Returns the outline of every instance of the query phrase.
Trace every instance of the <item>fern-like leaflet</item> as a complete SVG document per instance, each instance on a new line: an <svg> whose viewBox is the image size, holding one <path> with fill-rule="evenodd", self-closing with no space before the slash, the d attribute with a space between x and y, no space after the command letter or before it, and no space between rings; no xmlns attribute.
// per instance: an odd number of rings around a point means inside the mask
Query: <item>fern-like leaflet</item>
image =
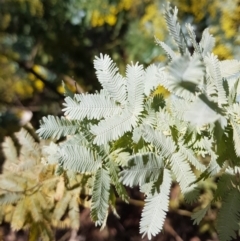
<svg viewBox="0 0 240 241"><path fill-rule="evenodd" d="M169 170L165 169L164 168L163 181L160 187L160 193L156 193L156 194L152 196L148 196L145 201L146 203L143 210L141 219L140 224L140 232L144 235L142 236L147 235L148 239L150 239L161 231L163 226L166 214L168 210L169 198L170 189L171 185L171 176Z"/></svg>

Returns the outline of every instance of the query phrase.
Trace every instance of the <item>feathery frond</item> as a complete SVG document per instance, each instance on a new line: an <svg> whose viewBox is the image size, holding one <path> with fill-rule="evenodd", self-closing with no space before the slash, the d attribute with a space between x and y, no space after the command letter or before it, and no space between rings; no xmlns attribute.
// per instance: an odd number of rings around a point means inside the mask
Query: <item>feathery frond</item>
<svg viewBox="0 0 240 241"><path fill-rule="evenodd" d="M115 140L119 138L125 133L132 130L133 129L131 128L136 126L138 120L136 116L131 112L132 108L128 108L130 109L126 109L120 114L122 115L117 115L107 119L99 122L98 125L94 125L91 127L91 131L94 136L95 134L95 138L93 142L93 143L99 145Z"/></svg>
<svg viewBox="0 0 240 241"><path fill-rule="evenodd" d="M192 92L196 92L195 91L196 86L200 84L202 80L204 73L204 66L200 59L197 55L191 58L189 56L185 55L186 56L182 56L175 59L169 64L168 69L168 76L166 80L163 79L161 84L172 93L187 100L193 100L195 96Z"/></svg>
<svg viewBox="0 0 240 241"><path fill-rule="evenodd" d="M17 154L17 150L12 139L13 138L7 137L5 137L4 142L2 144L2 148L6 161L9 162L13 163L17 162L18 159Z"/></svg>
<svg viewBox="0 0 240 241"><path fill-rule="evenodd" d="M94 67L96 70L96 74L98 78L98 79L102 86L107 92L111 98L123 105L125 104L127 96L126 95L126 80L118 73L118 69L109 56L100 54L100 57L96 57L94 61Z"/></svg>
<svg viewBox="0 0 240 241"><path fill-rule="evenodd" d="M109 172L111 177L111 181L112 181L116 189L117 193L122 200L126 202L128 202L128 196L126 190L120 181L118 174L120 173L120 169L117 164L116 162L110 161L107 164L107 165L109 168Z"/></svg>
<svg viewBox="0 0 240 241"><path fill-rule="evenodd" d="M187 22L186 26L190 39L191 42L194 48L196 54L197 53L199 55L201 60L203 60L202 53L202 52L196 40L196 36L192 25L188 23Z"/></svg>
<svg viewBox="0 0 240 241"><path fill-rule="evenodd" d="M109 207L108 200L109 200L110 180L109 172L103 168L99 168L95 176L95 178L93 186L93 191L91 205L91 217L93 221L94 221L96 225L102 225L106 217L108 210L108 205Z"/></svg>
<svg viewBox="0 0 240 241"><path fill-rule="evenodd" d="M62 137L69 135L73 135L78 131L79 127L77 122L75 121L71 121L63 117L61 117L61 118L49 115L48 117L43 117L43 118L40 122L40 128L36 131L39 136L44 139L47 139L51 137L54 139L58 140L59 139Z"/></svg>
<svg viewBox="0 0 240 241"><path fill-rule="evenodd" d="M143 235L143 236L147 235L148 239L152 239L152 236L156 236L162 229L167 211L168 211L169 200L169 196L171 184L171 177L170 172L168 169L164 169L163 181L160 187L160 193L156 194L153 196L148 196L145 201L146 203L143 210L141 219L140 224L140 231Z"/></svg>
<svg viewBox="0 0 240 241"><path fill-rule="evenodd" d="M238 124L233 120L231 118L231 123L233 130L233 136L235 151L238 157L239 155L240 157L240 128L239 124Z"/></svg>
<svg viewBox="0 0 240 241"><path fill-rule="evenodd" d="M155 37L155 40L158 45L162 48L167 55L168 59L171 60L175 59L177 56L177 54L165 43L161 41Z"/></svg>
<svg viewBox="0 0 240 241"><path fill-rule="evenodd" d="M171 137L168 137L164 136L161 132L155 130L151 127L147 125L144 125L142 129L143 135L143 139L144 137L145 141L149 142L161 150L161 155L162 155L167 158L168 157L174 153L176 149L175 145Z"/></svg>
<svg viewBox="0 0 240 241"><path fill-rule="evenodd" d="M27 132L24 128L21 128L21 130L15 134L18 140L21 145L21 148L20 152L22 155L31 156L37 159L39 159L40 154L38 142L37 144L34 139L30 134L31 133Z"/></svg>
<svg viewBox="0 0 240 241"><path fill-rule="evenodd" d="M206 57L207 53L211 53L215 44L215 40L211 34L210 35L209 30L207 27L203 32L201 41L200 41L199 45L203 54L204 57L205 55Z"/></svg>
<svg viewBox="0 0 240 241"><path fill-rule="evenodd" d="M171 168L175 176L177 181L179 184L183 194L187 194L187 193L192 191L196 186L197 185L192 185L190 186L196 179L195 175L193 173L190 166L186 160L185 157L182 153L178 152L172 155L170 159L171 164Z"/></svg>
<svg viewBox="0 0 240 241"><path fill-rule="evenodd" d="M143 110L144 86L144 74L143 66L137 63L134 65L129 65L128 64L126 73L127 81L127 90L128 96L127 94L128 105L130 109L134 116L138 116Z"/></svg>
<svg viewBox="0 0 240 241"><path fill-rule="evenodd" d="M210 208L210 204L208 205L204 208L199 210L196 212L195 212L191 215L191 219L195 221L194 222L193 224L197 224L198 225L205 216L208 211Z"/></svg>
<svg viewBox="0 0 240 241"><path fill-rule="evenodd" d="M227 103L227 100L225 91L223 85L223 81L221 75L219 60L217 58L214 54L208 54L205 58L204 60L210 75L214 82L217 89L218 103L219 106L223 106L222 105Z"/></svg>
<svg viewBox="0 0 240 241"><path fill-rule="evenodd" d="M176 7L173 9L171 8L169 4L165 7L165 15L164 13L165 18L168 28L170 35L172 35L172 36L178 47L180 53L183 55L187 52L187 48L181 28L177 18L178 9Z"/></svg>
<svg viewBox="0 0 240 241"><path fill-rule="evenodd" d="M67 169L80 173L90 172L91 173L96 171L101 165L101 160L99 156L87 148L83 146L75 145L67 145L60 149L59 150L60 157L59 162L63 167L65 169Z"/></svg>
<svg viewBox="0 0 240 241"><path fill-rule="evenodd" d="M221 208L218 214L217 222L216 225L218 234L221 241L229 241L233 238L234 240L236 237L236 233L239 229L240 213L240 193L238 189L233 189L224 196L223 195L223 200Z"/></svg>
<svg viewBox="0 0 240 241"><path fill-rule="evenodd" d="M195 154L191 149L187 147L182 143L178 143L179 148L179 152L184 155L185 159L186 159L195 167L202 172L205 171L206 167L198 160Z"/></svg>
<svg viewBox="0 0 240 241"><path fill-rule="evenodd" d="M233 77L237 74L239 74L240 70L240 61L236 60L223 60L225 61L220 61L219 64L220 69L221 73L221 76L228 79L229 78Z"/></svg>
<svg viewBox="0 0 240 241"><path fill-rule="evenodd" d="M106 91L102 90L100 93L94 94L77 94L74 96L76 100L74 100L69 97L68 96L65 100L66 103L62 104L66 107L62 110L64 111L66 116L70 116L68 117L75 120L83 120L84 118L91 119L97 119L97 120L121 113L122 109L120 105L118 105L112 100L107 95Z"/></svg>
<svg viewBox="0 0 240 241"><path fill-rule="evenodd" d="M25 200L21 199L17 204L14 210L12 218L11 227L14 230L19 230L23 228L25 220L28 213L27 211L27 207L25 201Z"/></svg>
<svg viewBox="0 0 240 241"><path fill-rule="evenodd" d="M141 186L146 183L148 182L155 181L158 177L160 172L163 167L163 162L162 158L154 153L141 153L134 155L133 155L129 161L128 168L121 171L120 176L121 176L120 181L125 185L132 187L137 185Z"/></svg>
<svg viewBox="0 0 240 241"><path fill-rule="evenodd" d="M158 79L157 74L159 72L158 67L154 64L153 64L146 68L144 76L144 94L147 96L149 96L152 90L156 88L160 83ZM163 73L164 75L164 72Z"/></svg>

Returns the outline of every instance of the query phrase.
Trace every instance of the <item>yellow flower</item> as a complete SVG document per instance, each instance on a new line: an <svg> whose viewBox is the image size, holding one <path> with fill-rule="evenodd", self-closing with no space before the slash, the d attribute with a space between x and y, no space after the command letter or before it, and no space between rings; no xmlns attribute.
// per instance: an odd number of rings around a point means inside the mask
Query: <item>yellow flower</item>
<svg viewBox="0 0 240 241"><path fill-rule="evenodd" d="M103 17L98 10L94 10L92 14L91 21L91 25L94 27L102 26L104 23L104 19Z"/></svg>
<svg viewBox="0 0 240 241"><path fill-rule="evenodd" d="M24 81L20 80L20 81L15 82L14 88L17 94L24 98L30 97L33 93L33 89L32 86L31 86L27 83Z"/></svg>
<svg viewBox="0 0 240 241"><path fill-rule="evenodd" d="M60 94L64 94L65 91L63 85L59 85L57 88L57 90Z"/></svg>
<svg viewBox="0 0 240 241"><path fill-rule="evenodd" d="M235 21L231 14L228 12L224 12L221 18L220 23L224 32L225 32L225 36L228 38L234 37L234 36L236 33Z"/></svg>
<svg viewBox="0 0 240 241"><path fill-rule="evenodd" d="M118 6L118 7L121 11L122 9L125 10L129 10L133 4L133 0L121 0L121 1Z"/></svg>
<svg viewBox="0 0 240 241"><path fill-rule="evenodd" d="M233 57L232 54L231 50L225 45L223 44L217 44L213 51L214 54L218 56L219 59L228 59Z"/></svg>
<svg viewBox="0 0 240 241"><path fill-rule="evenodd" d="M170 94L170 92L162 86L160 84L154 91L152 94L152 96L161 95L159 94L163 95L164 98L167 98Z"/></svg>
<svg viewBox="0 0 240 241"><path fill-rule="evenodd" d="M37 79L34 83L36 89L40 92L42 91L44 87L44 83L39 79Z"/></svg>
<svg viewBox="0 0 240 241"><path fill-rule="evenodd" d="M105 22L111 26L115 25L117 20L116 16L112 14L108 14L110 15L105 16Z"/></svg>

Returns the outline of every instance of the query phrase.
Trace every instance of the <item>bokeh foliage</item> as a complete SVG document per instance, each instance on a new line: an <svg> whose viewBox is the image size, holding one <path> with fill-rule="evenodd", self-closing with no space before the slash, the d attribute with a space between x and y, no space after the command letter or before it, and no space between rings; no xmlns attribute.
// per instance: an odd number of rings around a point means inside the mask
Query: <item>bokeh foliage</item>
<svg viewBox="0 0 240 241"><path fill-rule="evenodd" d="M102 52L110 55L119 65L121 70L131 61L147 64L164 60L162 52L156 45L154 41L154 35L162 41L169 42L162 13L162 7L167 1L147 0L142 1L138 0L91 0L87 1L81 0L35 0L31 1L25 0L7 0L0 2L0 64L1 68L0 75L0 103L1 113L6 113L6 106L17 109L34 111L35 120L47 113L58 114L63 92L61 81L64 80L73 91L92 91L100 88L92 71L92 61L94 56ZM240 9L238 0L233 0L224 2L216 0L207 1L185 0L172 0L171 2L179 8L179 14L183 24L187 21L192 23L196 29L197 38L200 39L203 29L209 27L211 32L217 37L214 51L221 59L236 57L239 53L239 48L235 47L239 44L238 28L240 17L239 13ZM74 82L78 83L77 89Z"/></svg>

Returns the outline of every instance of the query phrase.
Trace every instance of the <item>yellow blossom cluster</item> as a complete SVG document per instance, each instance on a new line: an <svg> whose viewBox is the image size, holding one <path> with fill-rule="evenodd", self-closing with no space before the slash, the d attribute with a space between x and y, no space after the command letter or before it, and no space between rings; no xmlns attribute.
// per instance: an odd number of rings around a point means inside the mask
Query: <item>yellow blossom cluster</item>
<svg viewBox="0 0 240 241"><path fill-rule="evenodd" d="M214 52L219 55L220 58L232 58L234 50L229 44L233 46L237 44L235 40L240 38L235 38L238 31L240 20L240 0L227 0L224 3L218 0L172 0L170 4L178 7L179 11L180 19L187 19L192 17L193 24L209 27L211 32L216 36L222 35L220 36L222 37L216 40L216 46ZM99 27L105 24L112 26L116 25L120 11L127 11L130 15L132 21L138 22L139 31L148 36L155 36L163 42L166 35L166 27L163 15L163 5L168 2L164 0L156 1L158 0L146 0L142 1L136 0L120 0L118 1L113 1L106 4L100 9L98 8L93 10L91 16L91 25L94 27ZM228 42L233 41L235 42Z"/></svg>
<svg viewBox="0 0 240 241"><path fill-rule="evenodd" d="M92 27L99 27L105 24L107 24L111 26L114 26L115 25L117 21L118 13L125 10L126 11L127 11L133 6L134 2L134 0L121 0L121 1L117 3L113 3L108 5L103 5L101 10L97 9L93 10L91 18L91 23Z"/></svg>
<svg viewBox="0 0 240 241"><path fill-rule="evenodd" d="M148 34L148 35L152 35L156 37L163 42L166 31L166 27L163 15L160 7L157 3L158 2L151 2L150 4L146 6L145 12L143 16L140 20L140 24L142 31Z"/></svg>
<svg viewBox="0 0 240 241"><path fill-rule="evenodd" d="M178 7L181 15L185 15L188 14L193 17L194 23L204 25L209 27L210 31L216 38L216 43L214 53L218 55L220 59L225 59L234 57L234 47L238 44L237 40L240 39L239 34L240 12L240 0L228 0L224 1L214 0L200 0L202 1L194 0L173 0L172 2Z"/></svg>

